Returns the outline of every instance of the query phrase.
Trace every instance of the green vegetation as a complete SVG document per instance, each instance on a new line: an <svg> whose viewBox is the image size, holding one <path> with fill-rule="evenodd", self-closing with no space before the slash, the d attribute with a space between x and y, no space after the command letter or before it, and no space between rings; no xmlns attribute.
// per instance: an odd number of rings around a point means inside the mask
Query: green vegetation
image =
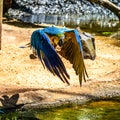
<svg viewBox="0 0 120 120"><path fill-rule="evenodd" d="M47 109L40 110L36 110L22 111L14 113L6 114L6 115L4 114L0 116L0 119L9 120L114 120L119 120L120 110L120 102L114 101L96 101L98 102L94 102L88 103L84 105L79 106L65 107L65 108L63 107L51 109L45 110Z"/></svg>
<svg viewBox="0 0 120 120"><path fill-rule="evenodd" d="M109 36L113 34L113 32L102 32L102 35L107 36Z"/></svg>

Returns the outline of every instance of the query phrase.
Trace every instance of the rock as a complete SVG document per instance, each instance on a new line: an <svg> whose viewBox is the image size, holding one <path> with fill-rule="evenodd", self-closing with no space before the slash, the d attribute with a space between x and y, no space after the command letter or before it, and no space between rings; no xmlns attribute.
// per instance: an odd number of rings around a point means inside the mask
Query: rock
<svg viewBox="0 0 120 120"><path fill-rule="evenodd" d="M92 3L92 4L86 0L80 0L82 1L78 0L43 0L45 1L37 0L22 0L24 1L18 0L14 0L12 9L18 8L18 9L23 11L26 12L30 13L31 10L32 14L42 13L49 14L75 14L75 13L79 14L83 13L82 14L94 13L98 14L100 12L104 10L102 9L106 10L105 9L100 7L97 5ZM112 1L114 2L118 1L116 0Z"/></svg>
<svg viewBox="0 0 120 120"><path fill-rule="evenodd" d="M12 6L8 11L8 17L13 18L14 18L30 23L40 23L44 22L43 18L38 20L39 17L36 16L47 15L58 15L64 16L69 15L67 16L76 15L80 15L78 16L85 15L91 15L95 14L108 15L112 15L112 13L108 10L95 4L91 3L86 0L43 0L45 1L37 0L14 0ZM117 4L119 4L118 0L110 0ZM55 20L55 25L58 21ZM27 20L26 18L28 18L28 22ZM56 19L56 16L55 17L54 19ZM48 16L46 18L47 20ZM51 24L51 21L50 22Z"/></svg>
<svg viewBox="0 0 120 120"><path fill-rule="evenodd" d="M115 33L110 36L110 38L113 38L120 39L120 31L119 31Z"/></svg>

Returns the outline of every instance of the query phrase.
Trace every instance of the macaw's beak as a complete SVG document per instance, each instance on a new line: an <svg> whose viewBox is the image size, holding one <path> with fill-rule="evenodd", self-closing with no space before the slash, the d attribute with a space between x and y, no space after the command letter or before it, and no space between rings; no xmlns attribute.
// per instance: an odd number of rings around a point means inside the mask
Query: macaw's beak
<svg viewBox="0 0 120 120"><path fill-rule="evenodd" d="M88 59L95 60L96 56L95 42L94 38L91 38L87 39L82 39L83 49L83 55L85 59Z"/></svg>
<svg viewBox="0 0 120 120"><path fill-rule="evenodd" d="M60 47L64 45L64 37L65 39L64 35L60 35L62 36L59 36L59 40L58 44Z"/></svg>

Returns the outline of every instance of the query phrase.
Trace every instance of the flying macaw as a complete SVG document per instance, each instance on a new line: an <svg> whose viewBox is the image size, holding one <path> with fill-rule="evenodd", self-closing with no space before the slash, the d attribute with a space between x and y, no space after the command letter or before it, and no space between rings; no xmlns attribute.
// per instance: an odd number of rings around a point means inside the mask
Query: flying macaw
<svg viewBox="0 0 120 120"><path fill-rule="evenodd" d="M80 86L82 84L82 80L83 78L86 82L86 77L88 77L88 74L87 74L83 58L88 55L85 55L85 53L89 53L89 58L93 60L95 59L95 49L94 38L88 34L82 34L76 29L58 28L53 26L49 27L45 27L47 28L37 30L33 32L31 36L31 40L30 44L33 50L33 53L37 55L44 67L46 66L46 67L53 75L57 75L64 83L70 84L69 81L70 78L67 72L64 64L59 56L59 55L56 49L56 46L60 46L60 52L61 50L63 55L64 53L64 57L69 60L72 65L73 63L73 67L76 73L79 77Z"/></svg>

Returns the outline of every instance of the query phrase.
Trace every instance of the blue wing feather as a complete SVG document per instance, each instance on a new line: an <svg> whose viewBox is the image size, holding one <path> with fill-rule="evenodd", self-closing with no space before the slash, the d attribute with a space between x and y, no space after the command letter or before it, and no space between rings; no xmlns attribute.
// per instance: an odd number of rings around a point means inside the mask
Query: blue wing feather
<svg viewBox="0 0 120 120"><path fill-rule="evenodd" d="M63 63L60 58L56 52L54 48L51 44L49 39L47 35L46 35L44 30L37 30L35 31L34 31L31 37L31 45L37 52L37 54L39 58L42 62L43 59L45 65L48 69L51 72L55 75L57 75L62 81L67 83L68 85L69 83L67 79L69 79L69 76L67 72ZM41 50L44 55L42 55L40 54Z"/></svg>

